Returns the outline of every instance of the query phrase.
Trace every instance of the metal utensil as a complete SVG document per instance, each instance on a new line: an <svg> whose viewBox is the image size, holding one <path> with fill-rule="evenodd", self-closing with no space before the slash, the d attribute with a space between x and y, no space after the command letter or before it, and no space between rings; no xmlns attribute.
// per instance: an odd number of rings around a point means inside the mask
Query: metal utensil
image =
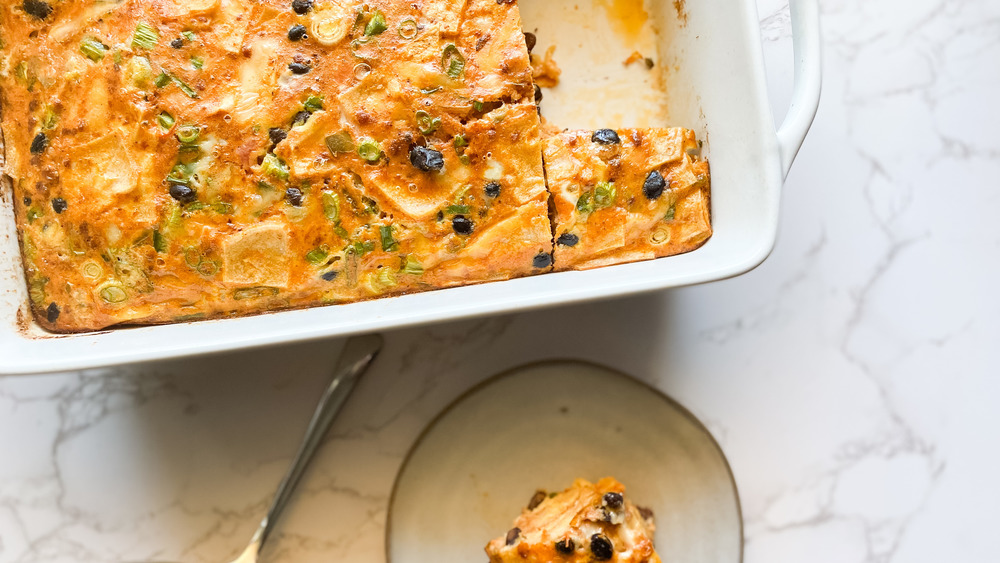
<svg viewBox="0 0 1000 563"><path fill-rule="evenodd" d="M377 334L349 338L345 345L337 365L334 376L322 397L313 415L302 443L290 467L280 484L270 507L247 547L232 563L256 563L260 552L281 513L287 504L295 488L326 433L360 377L381 350L383 338Z"/></svg>

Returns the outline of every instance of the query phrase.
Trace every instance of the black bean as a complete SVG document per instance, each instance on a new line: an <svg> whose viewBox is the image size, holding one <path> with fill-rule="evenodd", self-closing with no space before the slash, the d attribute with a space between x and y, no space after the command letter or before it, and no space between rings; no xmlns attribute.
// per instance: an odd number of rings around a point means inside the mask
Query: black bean
<svg viewBox="0 0 1000 563"><path fill-rule="evenodd" d="M613 545L609 538L599 533L592 535L590 549L596 560L609 560L613 557L614 551Z"/></svg>
<svg viewBox="0 0 1000 563"><path fill-rule="evenodd" d="M562 246L571 247L576 246L579 242L579 238L577 235L569 233L564 233L557 238L556 243Z"/></svg>
<svg viewBox="0 0 1000 563"><path fill-rule="evenodd" d="M289 29L288 34L288 39L292 41L299 41L306 38L307 31L306 27L300 24L296 24Z"/></svg>
<svg viewBox="0 0 1000 563"><path fill-rule="evenodd" d="M38 19L45 19L51 14L53 10L49 3L42 0L24 0L22 6L25 12Z"/></svg>
<svg viewBox="0 0 1000 563"><path fill-rule="evenodd" d="M197 194L192 188L181 184L170 184L169 192L172 197L179 202L184 203L189 203L195 201Z"/></svg>
<svg viewBox="0 0 1000 563"><path fill-rule="evenodd" d="M296 62L288 64L288 67L294 74L301 75L308 73L311 69L311 68L308 64Z"/></svg>
<svg viewBox="0 0 1000 563"><path fill-rule="evenodd" d="M500 196L501 186L498 182L492 181L485 185L484 190L487 197L494 198Z"/></svg>
<svg viewBox="0 0 1000 563"><path fill-rule="evenodd" d="M464 235L470 235L473 231L474 225L469 219L462 215L456 215L452 220L453 229L457 234Z"/></svg>
<svg viewBox="0 0 1000 563"><path fill-rule="evenodd" d="M339 273L338 271L329 271L322 274L321 278L325 281L332 282L338 277Z"/></svg>
<svg viewBox="0 0 1000 563"><path fill-rule="evenodd" d="M593 133L591 141L596 143L604 145L620 144L621 141L618 135L614 130L608 129L599 129Z"/></svg>
<svg viewBox="0 0 1000 563"><path fill-rule="evenodd" d="M538 269L545 268L549 267L552 263L552 258L551 254L542 252L535 256L533 260L533 266Z"/></svg>
<svg viewBox="0 0 1000 563"><path fill-rule="evenodd" d="M557 552L568 555L573 553L575 549L575 542L570 538L566 538L555 543L555 548Z"/></svg>
<svg viewBox="0 0 1000 563"><path fill-rule="evenodd" d="M527 50L530 54L532 52L537 42L537 39L534 33L529 32L525 32L524 34Z"/></svg>
<svg viewBox="0 0 1000 563"><path fill-rule="evenodd" d="M514 544L519 536L521 531L519 528L515 527L507 532L505 543L509 546Z"/></svg>
<svg viewBox="0 0 1000 563"><path fill-rule="evenodd" d="M643 185L643 192L646 197L651 200L654 200L661 196L666 186L666 182L661 173L655 170L649 173L646 178Z"/></svg>
<svg viewBox="0 0 1000 563"><path fill-rule="evenodd" d="M62 311L59 310L59 306L54 303L49 303L49 307L45 311L45 317L50 323L54 323L59 317L59 315Z"/></svg>
<svg viewBox="0 0 1000 563"><path fill-rule="evenodd" d="M298 188L293 187L289 187L286 191L286 200L292 205L296 207L301 207L303 202L303 195L302 191Z"/></svg>
<svg viewBox="0 0 1000 563"><path fill-rule="evenodd" d="M603 504L608 507L615 510L619 509L622 507L624 499L623 500L623 495L617 492L607 492L603 497Z"/></svg>
<svg viewBox="0 0 1000 563"><path fill-rule="evenodd" d="M173 40L172 40L170 44L171 47L175 49L181 49L184 45L184 40L181 38L177 38Z"/></svg>
<svg viewBox="0 0 1000 563"><path fill-rule="evenodd" d="M436 150L421 146L415 146L410 152L410 161L413 166L425 172L442 170L444 166L444 162L442 153Z"/></svg>
<svg viewBox="0 0 1000 563"><path fill-rule="evenodd" d="M25 196L22 200L25 206L30 206L32 203L32 198Z"/></svg>
<svg viewBox="0 0 1000 563"><path fill-rule="evenodd" d="M309 12L313 8L314 0L294 0L292 3L292 7L295 12L300 15L303 15Z"/></svg>
<svg viewBox="0 0 1000 563"><path fill-rule="evenodd" d="M300 126L305 124L308 120L311 117L312 113L307 111L300 111L293 117L292 126Z"/></svg>
<svg viewBox="0 0 1000 563"><path fill-rule="evenodd" d="M654 513L650 508L638 506L637 509L640 515L644 520L651 521L654 519Z"/></svg>
<svg viewBox="0 0 1000 563"><path fill-rule="evenodd" d="M65 199L57 197L52 200L51 204L54 211L58 214L60 214L67 209L67 203Z"/></svg>
<svg viewBox="0 0 1000 563"><path fill-rule="evenodd" d="M539 506L547 497L547 492L539 490L533 496L526 507L529 511Z"/></svg>
<svg viewBox="0 0 1000 563"><path fill-rule="evenodd" d="M541 89L537 84L533 86L535 90L534 95L534 100L536 104L540 103L541 102L543 98L543 94Z"/></svg>
<svg viewBox="0 0 1000 563"><path fill-rule="evenodd" d="M284 129L280 128L271 128L268 133L271 143L276 145L281 142L287 138L287 133Z"/></svg>
<svg viewBox="0 0 1000 563"><path fill-rule="evenodd" d="M48 139L44 132L39 132L34 138L31 144L30 149L31 154L41 154L48 146Z"/></svg>

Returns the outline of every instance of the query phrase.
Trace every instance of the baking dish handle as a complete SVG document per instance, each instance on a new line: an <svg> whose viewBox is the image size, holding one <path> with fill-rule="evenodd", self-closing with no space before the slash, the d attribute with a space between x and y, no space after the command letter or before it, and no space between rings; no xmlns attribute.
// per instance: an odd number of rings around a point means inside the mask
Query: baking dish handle
<svg viewBox="0 0 1000 563"><path fill-rule="evenodd" d="M783 176L787 176L797 154L815 118L820 98L822 80L821 65L821 41L818 0L791 0L790 4L794 57L794 87L790 106L783 122L776 132L780 151Z"/></svg>

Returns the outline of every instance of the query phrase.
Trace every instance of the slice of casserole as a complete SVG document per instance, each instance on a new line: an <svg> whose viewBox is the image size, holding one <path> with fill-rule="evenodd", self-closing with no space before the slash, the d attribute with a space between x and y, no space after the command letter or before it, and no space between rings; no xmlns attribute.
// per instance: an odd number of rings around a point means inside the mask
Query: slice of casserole
<svg viewBox="0 0 1000 563"><path fill-rule="evenodd" d="M343 302L461 284L498 280L551 270L551 236L533 83L517 4L493 0L353 1L338 0L11 0L0 7L0 82L6 173L11 183L33 309L40 325L59 332L91 330L124 323L161 323Z"/></svg>
<svg viewBox="0 0 1000 563"><path fill-rule="evenodd" d="M578 478L571 487L558 494L547 495L544 491L539 491L506 534L491 541L485 548L491 563L538 563L612 561L618 563L659 563L660 559L655 551L652 538L655 528L651 510L637 508L625 494L625 487L613 478L607 477L594 484Z"/></svg>
<svg viewBox="0 0 1000 563"><path fill-rule="evenodd" d="M665 129L634 129L563 132L544 140L544 156L548 185L553 202L554 256L556 270L586 269L683 253L699 247L711 236L708 162L699 157L699 146L692 131L678 128Z"/></svg>

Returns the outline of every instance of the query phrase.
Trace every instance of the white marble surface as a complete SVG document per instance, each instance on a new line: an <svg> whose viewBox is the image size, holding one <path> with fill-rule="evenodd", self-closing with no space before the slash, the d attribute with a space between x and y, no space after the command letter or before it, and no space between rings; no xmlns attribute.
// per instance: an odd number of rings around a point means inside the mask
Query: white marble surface
<svg viewBox="0 0 1000 563"><path fill-rule="evenodd" d="M818 119L787 183L778 246L763 267L735 280L624 300L390 333L386 351L344 412L265 556L267 561L383 561L383 532L388 492L402 457L424 424L463 389L509 366L550 357L588 358L624 370L661 387L705 420L728 454L741 492L746 524L747 563L1000 561L1000 452L996 436L1000 423L1000 291L1000 225L995 207L1000 201L1000 3L995 0L823 0L826 87ZM293 452L340 342L321 342L226 356L53 376L0 378L0 562L168 560L217 563L235 555L255 528ZM790 84L787 2L759 0L775 108L785 106Z"/></svg>

